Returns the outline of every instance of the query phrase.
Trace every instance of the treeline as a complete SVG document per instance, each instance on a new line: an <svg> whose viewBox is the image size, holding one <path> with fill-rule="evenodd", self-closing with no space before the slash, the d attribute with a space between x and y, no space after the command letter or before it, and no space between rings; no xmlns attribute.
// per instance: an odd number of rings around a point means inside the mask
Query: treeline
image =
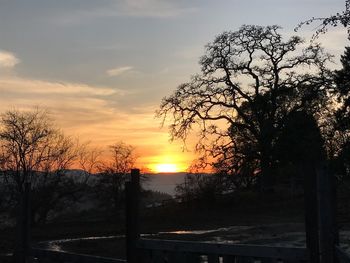
<svg viewBox="0 0 350 263"><path fill-rule="evenodd" d="M2 216L6 215L10 218L16 218L20 201L27 188L30 188L30 195L31 223L44 223L50 218L68 211L79 211L85 209L107 209L117 211L123 207L124 201L124 184L137 157L133 146L120 142L110 146L104 151L90 147L88 143L81 143L76 139L65 135L61 130L57 128L46 111L38 109L31 111L20 111L14 110L3 113L0 118L0 209Z"/></svg>

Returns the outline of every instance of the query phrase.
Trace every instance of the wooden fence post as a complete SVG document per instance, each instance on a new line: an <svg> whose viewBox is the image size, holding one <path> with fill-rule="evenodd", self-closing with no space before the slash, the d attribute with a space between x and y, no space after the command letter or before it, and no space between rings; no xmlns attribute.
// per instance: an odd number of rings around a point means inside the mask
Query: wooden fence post
<svg viewBox="0 0 350 263"><path fill-rule="evenodd" d="M338 236L337 238L336 221L335 215L336 213L336 198L334 197L335 189L334 179L327 169L328 168L324 166L317 169L318 187L319 213L319 221L320 243L320 263L331 263L335 262L335 246L337 242Z"/></svg>
<svg viewBox="0 0 350 263"><path fill-rule="evenodd" d="M14 253L14 259L16 263L27 263L27 258L30 254L31 247L30 242L30 191L31 185L27 181L24 185L24 191L20 198L19 209L16 228L17 234L16 247Z"/></svg>
<svg viewBox="0 0 350 263"><path fill-rule="evenodd" d="M318 204L319 206L317 191L318 185L317 175L313 165L308 163L305 163L301 166L304 179L304 184L305 220L306 242L306 246L309 252L309 259L310 263L319 263L319 243L318 220L318 211L319 213Z"/></svg>
<svg viewBox="0 0 350 263"><path fill-rule="evenodd" d="M331 173L330 178L331 191L332 217L332 226L333 228L334 242L337 247L339 244L339 230L337 220L338 203L337 198L337 179L335 175Z"/></svg>
<svg viewBox="0 0 350 263"><path fill-rule="evenodd" d="M125 184L126 198L126 255L128 263L137 263L138 261L136 243L140 237L139 228L139 203L140 181L140 173L139 169L131 169L131 180Z"/></svg>
<svg viewBox="0 0 350 263"><path fill-rule="evenodd" d="M310 262L315 263L332 263L337 262L335 256L335 245L337 245L339 241L338 232L336 221L336 188L335 177L330 173L325 165L318 166L310 164L305 164L303 168L304 172L305 188L305 217L306 241L310 256Z"/></svg>

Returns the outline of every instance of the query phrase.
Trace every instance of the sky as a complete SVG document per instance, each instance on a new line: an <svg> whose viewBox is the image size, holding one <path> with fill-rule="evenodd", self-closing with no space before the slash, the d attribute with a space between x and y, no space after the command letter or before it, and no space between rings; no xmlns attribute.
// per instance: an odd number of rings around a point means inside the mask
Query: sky
<svg viewBox="0 0 350 263"><path fill-rule="evenodd" d="M236 30L243 24L271 25L276 24L283 26L282 34L286 37L296 34L301 35L309 39L318 24L302 28L296 33L292 30L301 22L311 17L325 17L343 10L345 4L344 0L180 0L72 0L68 1L46 0L0 0L0 112L13 109L27 110L37 106L48 110L57 124L67 135L79 137L82 141L90 141L91 145L102 148L120 141L135 146L139 159L138 165L151 168L158 164L176 164L179 170L184 170L195 156L190 146L188 151L183 151L181 142L170 142L167 127L160 128L160 119L153 117L162 98L171 94L178 85L189 80L191 75L199 72L198 59L204 52L204 46L223 31ZM339 27L330 29L326 36L321 36L319 40L327 51L335 55L333 67L339 66L339 57L347 43L346 29Z"/></svg>

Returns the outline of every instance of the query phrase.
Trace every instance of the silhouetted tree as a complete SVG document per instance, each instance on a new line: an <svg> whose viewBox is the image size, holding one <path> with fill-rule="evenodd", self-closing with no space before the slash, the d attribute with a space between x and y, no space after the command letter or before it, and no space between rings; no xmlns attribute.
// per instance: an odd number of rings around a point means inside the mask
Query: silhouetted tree
<svg viewBox="0 0 350 263"><path fill-rule="evenodd" d="M295 29L295 31L296 31L305 25L308 25L314 22L320 22L320 23L314 35L313 34L313 39L316 39L319 35L324 33L327 32L328 28L331 27L335 27L339 25L341 25L348 29L348 38L350 38L350 26L349 28L350 22L350 0L346 0L345 3L345 10L339 13L337 13L328 17L313 17L307 20L300 23Z"/></svg>
<svg viewBox="0 0 350 263"><path fill-rule="evenodd" d="M350 131L350 47L346 47L345 51L341 58L342 69L335 71L335 78L334 76L336 87L336 94L338 98L338 102L341 103L341 107L337 110L336 115L338 126L337 128L342 131Z"/></svg>
<svg viewBox="0 0 350 263"><path fill-rule="evenodd" d="M17 202L24 192L29 182L32 190L31 196L32 220L34 222L40 221L45 222L49 212L55 209L74 196L77 191L73 187L72 179L65 177L65 172L72 164L76 160L77 154L77 147L70 138L64 136L59 130L55 128L48 115L45 111L39 110L23 112L22 111L8 111L1 115L0 124L0 169L3 182Z"/></svg>
<svg viewBox="0 0 350 263"><path fill-rule="evenodd" d="M81 184L86 186L89 184L91 176L97 172L98 172L101 166L102 164L103 166L102 157L103 152L102 150L98 148L94 148L90 147L89 143L85 143L78 146L78 154L77 158L78 166L83 172L84 176L80 176L80 182Z"/></svg>
<svg viewBox="0 0 350 263"><path fill-rule="evenodd" d="M290 113L286 119L284 128L282 130L275 147L275 158L280 161L296 163L305 162L310 162L316 164L327 158L324 149L324 142L318 125L314 117L305 111L295 111Z"/></svg>
<svg viewBox="0 0 350 263"><path fill-rule="evenodd" d="M348 158L350 155L350 47L346 47L344 54L341 57L342 69L335 71L334 80L336 85L335 92L336 97L337 95L338 102L340 105L335 113L336 122L335 123L335 134L342 139L339 145L336 154L335 162L337 163L336 167L338 171L344 175L350 174L350 159Z"/></svg>
<svg viewBox="0 0 350 263"><path fill-rule="evenodd" d="M34 173L39 170L42 164L54 155L56 153L51 153L50 144L52 142L52 138L56 136L57 132L49 123L48 117L46 113L42 111L36 110L37 111L30 112L8 111L1 116L0 122L0 137L1 155L3 160L2 165L3 165L2 170L7 171L11 174L9 180L14 181L18 192L20 193L24 192L24 188L25 182L31 182L35 180Z"/></svg>
<svg viewBox="0 0 350 263"><path fill-rule="evenodd" d="M129 176L131 169L133 168L137 158L135 151L133 146L121 142L115 144L110 146L110 161L105 163L100 166L100 170L99 177L97 184L97 194L99 198L103 203L107 207L111 205L117 210L121 208L124 192L124 187L125 183Z"/></svg>
<svg viewBox="0 0 350 263"><path fill-rule="evenodd" d="M206 46L206 54L200 59L201 73L193 76L190 82L180 85L172 95L163 99L156 116L171 120L170 133L173 139L181 139L185 140L193 129L199 128L199 140L196 146L197 150L214 159L214 163L223 163L235 174L243 172L243 168L258 171L264 180L265 188L272 183L271 178L274 163L273 156L273 150L275 143L289 113L302 109L307 109L311 112L317 111L326 95L327 85L330 81L330 72L326 69L325 64L331 56L324 53L321 47L317 44L312 44L306 48L302 48L304 41L295 35L285 42L277 31L281 28L277 26L266 27L245 25L237 31L231 32L225 32L216 37L214 41Z"/></svg>
<svg viewBox="0 0 350 263"><path fill-rule="evenodd" d="M304 176L313 176L313 174L309 174L305 172L306 167L319 167L321 163L325 162L327 158L325 148L325 144L316 120L313 116L305 111L296 111L290 113L285 121L285 125L276 143L274 158L276 161L276 168L278 175L278 181L284 184L288 183L290 187L292 197L303 188Z"/></svg>

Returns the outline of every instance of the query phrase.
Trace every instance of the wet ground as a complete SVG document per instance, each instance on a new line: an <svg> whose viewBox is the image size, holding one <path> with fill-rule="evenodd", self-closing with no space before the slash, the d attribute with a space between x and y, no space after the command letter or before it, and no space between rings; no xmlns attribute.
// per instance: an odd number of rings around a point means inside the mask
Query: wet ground
<svg viewBox="0 0 350 263"><path fill-rule="evenodd" d="M283 224L265 224L249 226L234 226L208 230L183 230L164 232L143 234L142 236L148 238L166 239L209 242L213 242L237 244L247 244L266 245L284 247L305 247L305 233L303 224L291 223L285 223ZM86 238L64 239L47 241L38 243L39 247L47 248L59 251L63 251L90 254L104 256L124 258L125 243L123 234L117 236L85 237ZM350 231L340 231L341 246L350 254Z"/></svg>

